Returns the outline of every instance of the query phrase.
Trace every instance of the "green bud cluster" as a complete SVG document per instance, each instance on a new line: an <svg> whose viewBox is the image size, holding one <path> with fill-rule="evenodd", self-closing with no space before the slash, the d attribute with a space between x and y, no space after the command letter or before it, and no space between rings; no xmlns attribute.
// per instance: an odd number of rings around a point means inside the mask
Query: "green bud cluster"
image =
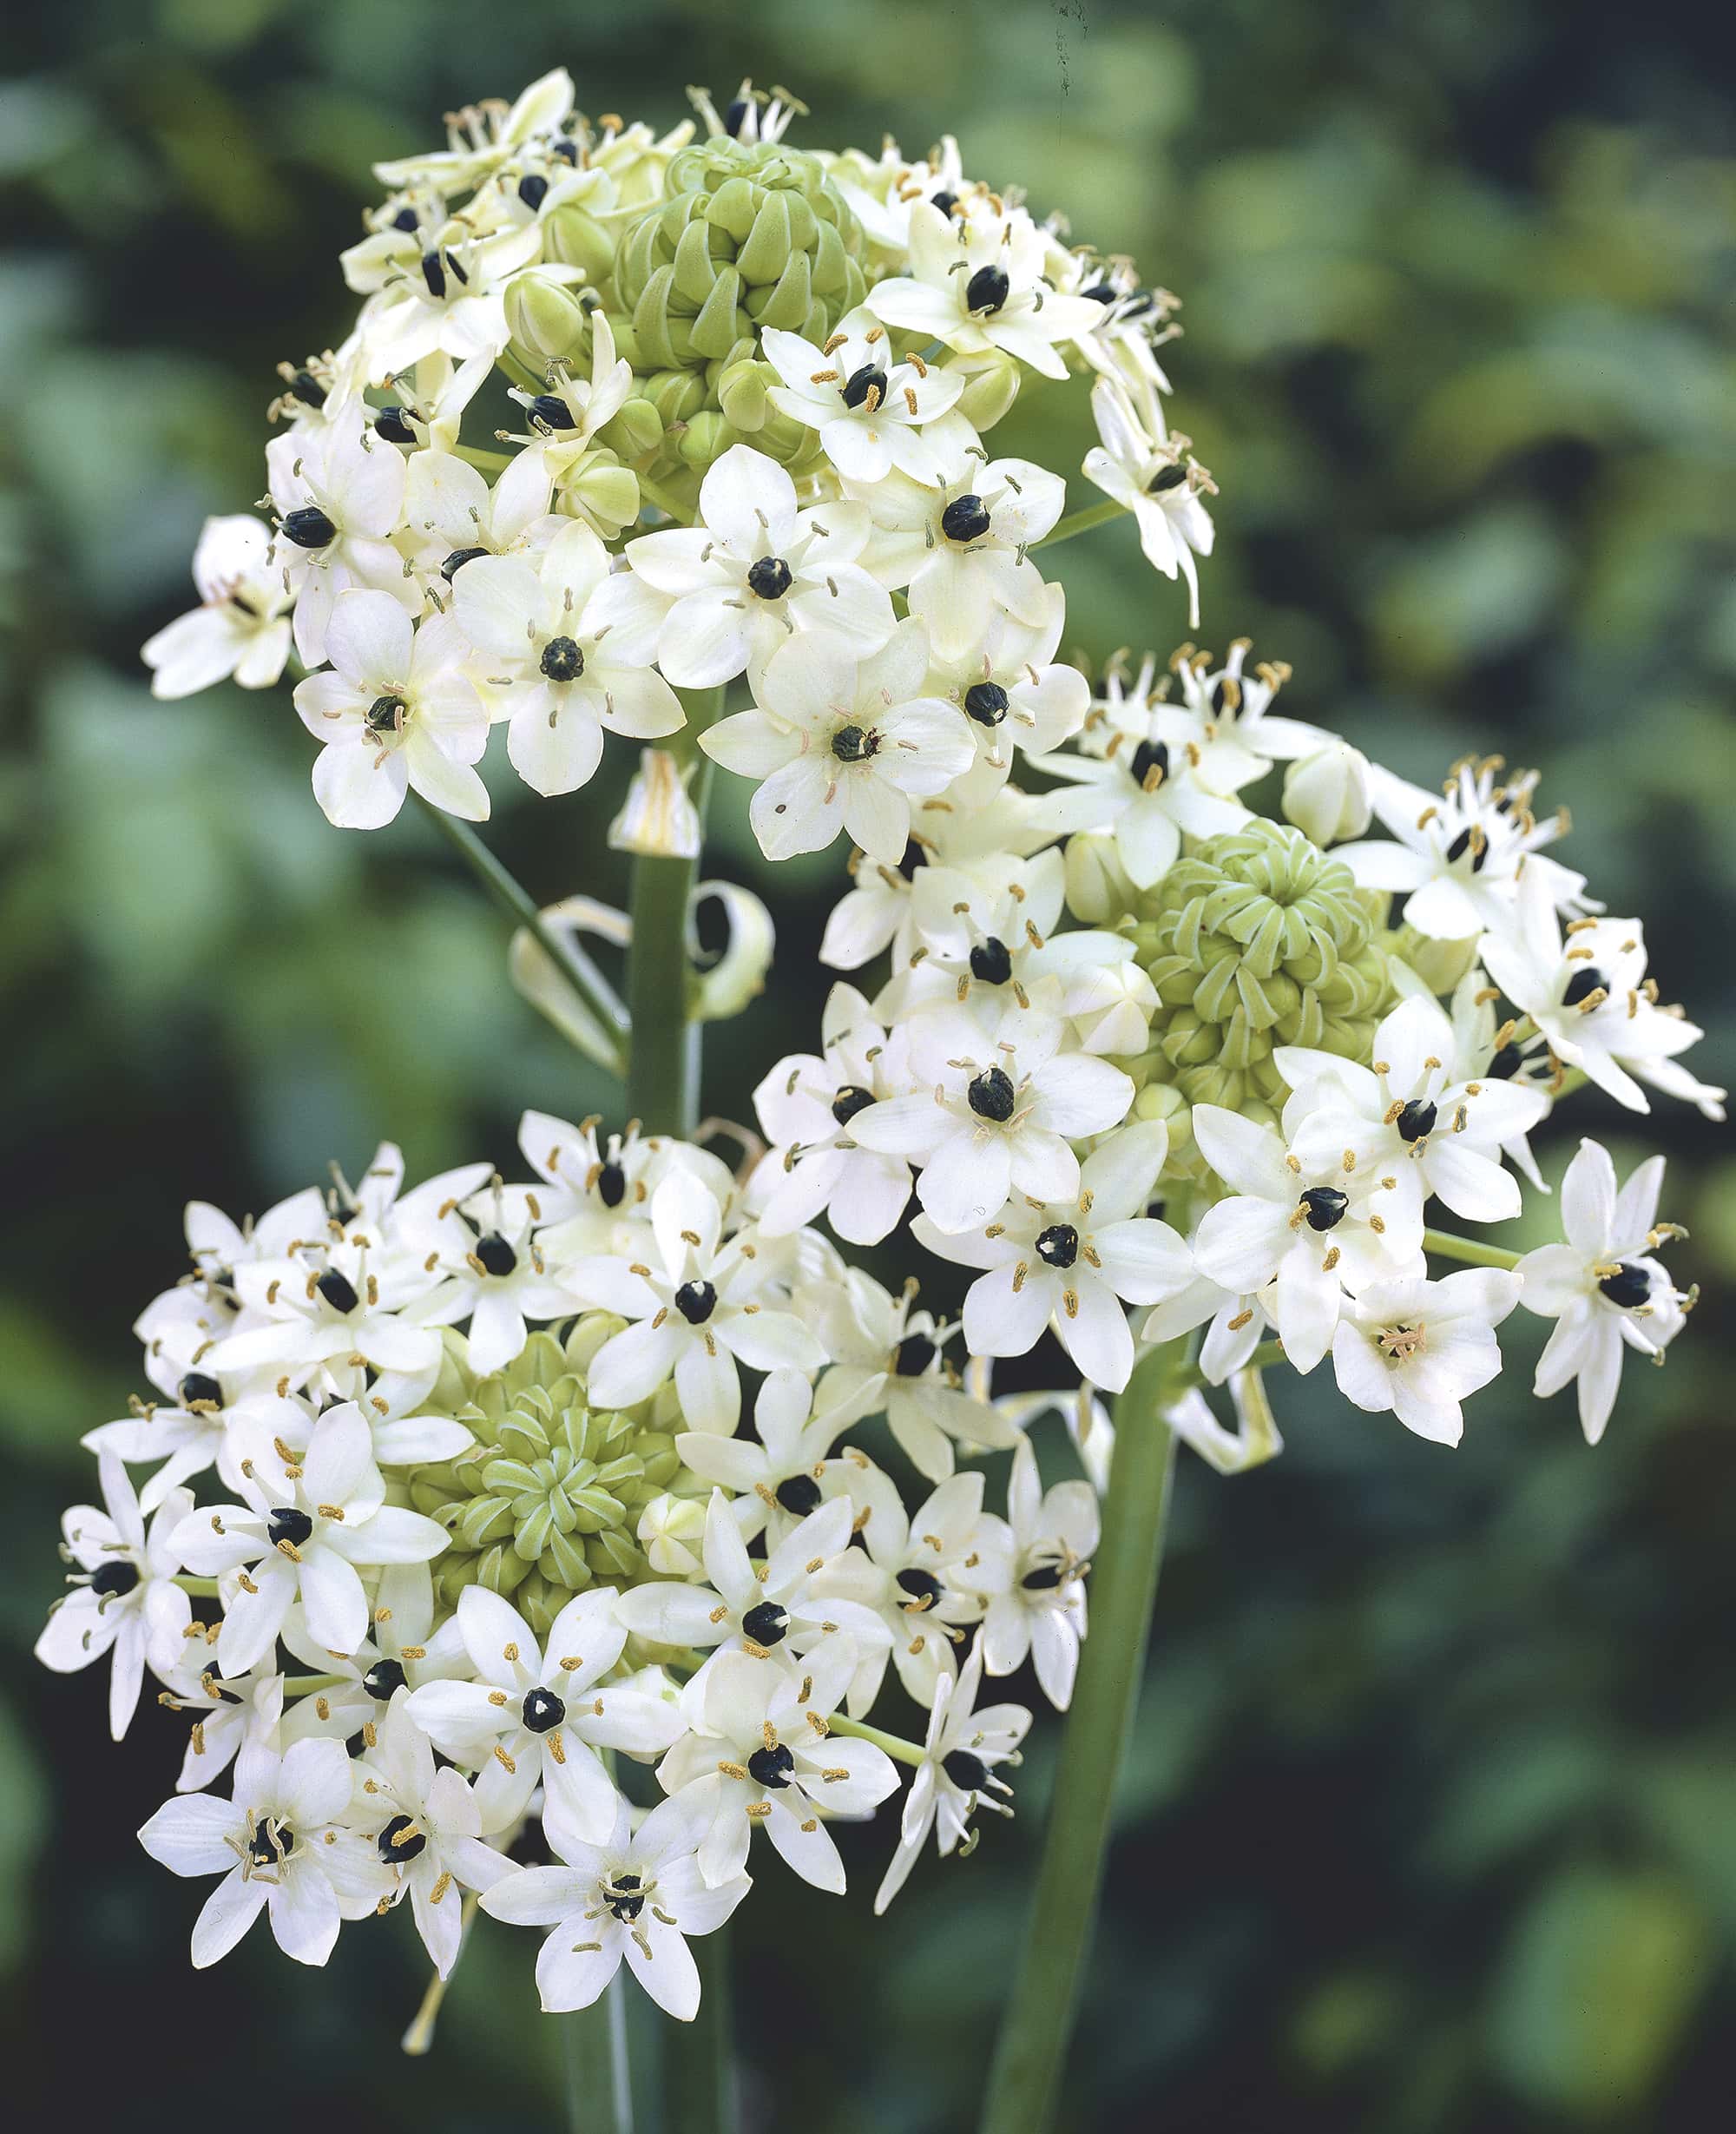
<svg viewBox="0 0 1736 2134"><path fill-rule="evenodd" d="M1320 850L1294 827L1258 819L1242 828L1206 840L1136 902L1129 931L1160 997L1147 1053L1128 1065L1138 1081L1174 1083L1187 1099L1261 1116L1282 1104L1286 1090L1272 1057L1276 1046L1300 1045L1365 1062L1391 985L1388 960L1375 938L1377 899L1358 890L1347 866Z"/></svg>
<svg viewBox="0 0 1736 2134"><path fill-rule="evenodd" d="M652 1575L635 1532L642 1509L659 1494L706 1496L708 1489L680 1459L672 1432L657 1426L654 1399L625 1413L588 1406L583 1367L597 1343L582 1323L563 1344L548 1332L532 1333L522 1354L504 1370L475 1383L467 1399L451 1403L453 1416L472 1432L476 1443L457 1459L418 1470L411 1483L411 1503L450 1533L451 1545L431 1565L437 1603L450 1609L465 1586L479 1583L510 1599L541 1636L571 1596L595 1583L620 1585Z"/></svg>

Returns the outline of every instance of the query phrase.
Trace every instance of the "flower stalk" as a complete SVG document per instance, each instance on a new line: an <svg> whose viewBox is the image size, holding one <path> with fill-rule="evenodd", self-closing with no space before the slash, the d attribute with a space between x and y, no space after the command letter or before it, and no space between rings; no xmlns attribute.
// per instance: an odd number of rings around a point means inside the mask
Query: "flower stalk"
<svg viewBox="0 0 1736 2134"><path fill-rule="evenodd" d="M1127 1750L1142 1674L1164 1543L1176 1441L1162 1415L1186 1367L1185 1343L1174 1341L1146 1354L1115 1405L1116 1439L1091 1586L1091 1624L1062 1739L1038 1880L1015 1986L1004 2009L980 2123L981 2134L1042 2134L1050 2124L1058 2098L1102 1880L1115 1788Z"/></svg>
<svg viewBox="0 0 1736 2134"><path fill-rule="evenodd" d="M1108 500L1080 510L1062 518L1048 534L1029 544L1032 550L1050 548L1126 515L1126 507L1117 501Z"/></svg>
<svg viewBox="0 0 1736 2134"><path fill-rule="evenodd" d="M1517 1267L1522 1255L1513 1250L1431 1228L1424 1231L1423 1243L1425 1252L1469 1266L1509 1271Z"/></svg>

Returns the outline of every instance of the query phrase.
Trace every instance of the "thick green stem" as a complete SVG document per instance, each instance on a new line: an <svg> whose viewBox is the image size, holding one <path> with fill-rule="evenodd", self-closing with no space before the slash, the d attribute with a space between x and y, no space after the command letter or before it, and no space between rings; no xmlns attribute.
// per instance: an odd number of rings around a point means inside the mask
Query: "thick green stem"
<svg viewBox="0 0 1736 2134"><path fill-rule="evenodd" d="M739 2123L733 2046L733 1981L731 1967L731 1930L727 1925L688 1943L700 1977L701 1999L694 2022L671 2041L665 2064L665 2118L672 2134L733 2134Z"/></svg>
<svg viewBox="0 0 1736 2134"><path fill-rule="evenodd" d="M1013 1992L1004 2008L981 2120L981 2134L1044 2134L1055 2111L1101 1883L1115 1782L1125 1755L1141 1683L1166 1528L1176 1441L1161 1415L1186 1364L1185 1345L1172 1342L1142 1357L1115 1407L1116 1438L1103 1508L1103 1530L1090 1582L1090 1626L1063 1735L1037 1885Z"/></svg>
<svg viewBox="0 0 1736 2134"><path fill-rule="evenodd" d="M1516 1267L1522 1255L1509 1249L1433 1229L1424 1229L1423 1242L1425 1252L1469 1265L1509 1271Z"/></svg>
<svg viewBox="0 0 1736 2134"><path fill-rule="evenodd" d="M622 1072L628 1020L627 1011L604 975L580 945L562 939L544 923L536 902L467 824L424 800L424 812L465 862L494 901L513 921L529 931L614 1044L614 1071Z"/></svg>
<svg viewBox="0 0 1736 2134"><path fill-rule="evenodd" d="M568 2124L571 2134L633 2134L635 2116L627 2047L626 2010L627 1976L619 1971L598 2004L562 2018L562 2056Z"/></svg>
<svg viewBox="0 0 1736 2134"><path fill-rule="evenodd" d="M1083 508L1062 518L1049 533L1029 544L1032 550L1052 547L1124 515L1128 507L1114 500L1107 500L1101 504Z"/></svg>
<svg viewBox="0 0 1736 2134"><path fill-rule="evenodd" d="M628 1082L629 1109L647 1131L690 1136L699 1119L700 1027L692 1018L693 990L687 949L687 915L697 871L697 858L656 858L640 855L634 860L630 906L632 936L628 965L628 1001L631 1033ZM691 769L691 798L703 824L712 765L697 749L697 737L721 712L724 690L682 693L689 725L668 742L670 752Z"/></svg>
<svg viewBox="0 0 1736 2134"><path fill-rule="evenodd" d="M829 1731L865 1741L879 1748L886 1755L913 1768L919 1767L924 1760L925 1748L841 1714L833 1714L828 1722Z"/></svg>

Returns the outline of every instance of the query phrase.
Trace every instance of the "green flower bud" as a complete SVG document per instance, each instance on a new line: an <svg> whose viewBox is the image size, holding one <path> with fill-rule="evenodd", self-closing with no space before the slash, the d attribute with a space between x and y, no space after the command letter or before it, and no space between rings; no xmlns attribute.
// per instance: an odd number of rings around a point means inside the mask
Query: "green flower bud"
<svg viewBox="0 0 1736 2134"><path fill-rule="evenodd" d="M643 1508L661 1495L706 1497L709 1489L681 1462L672 1431L657 1427L654 1400L627 1412L592 1410L586 1403L583 1369L598 1343L598 1327L583 1321L564 1346L546 1332L534 1333L512 1366L480 1381L455 1413L471 1431L477 1442L456 1460L418 1470L410 1481L413 1505L447 1529L451 1545L431 1565L437 1602L450 1610L465 1586L479 1583L510 1597L541 1636L569 1598L595 1583L621 1584L644 1579L650 1571L635 1531ZM620 1325L599 1315L602 1339Z"/></svg>
<svg viewBox="0 0 1736 2134"><path fill-rule="evenodd" d="M569 464L557 478L559 498L574 517L584 519L605 539L613 539L638 518L641 504L639 481L633 471L621 464L612 451L591 448Z"/></svg>
<svg viewBox="0 0 1736 2134"><path fill-rule="evenodd" d="M1450 995L1476 960L1478 938L1474 936L1457 941L1443 941L1419 934L1416 929L1407 925L1384 936L1383 944L1389 956L1414 971L1432 992Z"/></svg>
<svg viewBox="0 0 1736 2134"><path fill-rule="evenodd" d="M530 370L540 372L549 362L569 360L576 357L586 339L588 319L575 287L560 283L532 268L512 277L504 292L505 314L512 341Z"/></svg>
<svg viewBox="0 0 1736 2134"><path fill-rule="evenodd" d="M815 158L779 143L751 143L720 137L690 144L670 159L665 198L626 226L613 262L615 304L630 313L639 352L635 369L703 367L752 352L756 329L776 326L820 342L865 293L859 227Z"/></svg>
<svg viewBox="0 0 1736 2134"><path fill-rule="evenodd" d="M662 443L664 433L663 420L651 400L636 395L630 397L614 418L595 434L596 442L616 453L623 460L635 461L657 451Z"/></svg>
<svg viewBox="0 0 1736 2134"><path fill-rule="evenodd" d="M688 467L705 469L733 445L744 441L741 434L721 413L707 410L694 417L684 427L674 442L681 458Z"/></svg>
<svg viewBox="0 0 1736 2134"><path fill-rule="evenodd" d="M636 379L633 394L650 403L666 430L687 421L703 410L707 400L704 379L690 371L671 368L656 370Z"/></svg>
<svg viewBox="0 0 1736 2134"><path fill-rule="evenodd" d="M542 221L546 256L582 270L589 282L601 283L608 276L615 257L615 240L609 229L593 217L576 201L565 202L550 209Z"/></svg>
<svg viewBox="0 0 1736 2134"><path fill-rule="evenodd" d="M1208 1102L1257 1117L1268 1117L1287 1093L1271 1057L1278 1045L1300 1045L1366 1061L1376 1023L1391 992L1387 957L1374 938L1374 919L1347 866L1320 851L1299 830L1258 819L1239 830L1206 840L1135 903L1133 937L1161 999L1151 1023L1149 1051L1134 1065L1137 1080L1174 1083L1190 1103Z"/></svg>
<svg viewBox="0 0 1736 2134"><path fill-rule="evenodd" d="M1011 357L998 355L975 370L960 397L957 407L981 433L992 428L1009 412L1019 393L1022 382L1021 366Z"/></svg>

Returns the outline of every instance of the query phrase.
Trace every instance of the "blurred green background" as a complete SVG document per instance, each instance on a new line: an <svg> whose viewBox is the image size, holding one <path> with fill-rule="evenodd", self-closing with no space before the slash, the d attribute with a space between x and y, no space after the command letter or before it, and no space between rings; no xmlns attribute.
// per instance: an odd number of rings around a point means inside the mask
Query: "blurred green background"
<svg viewBox="0 0 1736 2134"><path fill-rule="evenodd" d="M0 267L0 792L7 1282L0 1308L0 1431L10 1512L0 1584L0 2028L14 2104L167 2130L220 2098L253 2124L477 2129L555 2114L555 2029L534 2015L530 1935L478 1934L429 2062L397 2055L423 1976L408 1920L347 1934L326 1973L283 1963L261 1933L199 1980L184 1957L199 1892L149 1865L131 1834L172 1782L181 1725L149 1711L111 1749L96 1678L51 1679L28 1654L56 1579L55 1517L91 1478L75 1439L139 1384L129 1321L178 1268L184 1198L255 1209L393 1135L420 1172L486 1150L507 1160L523 1104L581 1116L608 1094L507 987L496 921L415 819L368 838L324 824L286 693L152 704L135 647L191 600L187 563L201 517L257 497L273 362L336 341L352 310L337 269L380 157L436 142L444 109L570 63L585 106L674 122L684 82L787 82L815 109L799 142L960 139L972 174L1014 183L1185 297L1174 418L1222 483L1202 642L1243 633L1298 670L1287 702L1425 782L1471 747L1542 764L1596 892L1647 919L1660 984L1710 1028L1701 1070L1729 1078L1734 911L1736 162L1712 10L1470 0L1014 6L897 0L485 9L404 0L40 0L10 10L0 131L9 254ZM1509 1377L1477 1402L1457 1456L1341 1406L1323 1375L1279 1401L1287 1457L1240 1481L1187 1465L1063 2124L1407 2134L1712 2127L1736 2087L1736 1449L1726 1310L1736 1253L1736 1168L1724 1138L1680 1108L1637 1122L1591 1097L1552 1130L1555 1174L1582 1130L1674 1160L1665 1210L1695 1233L1674 1261L1707 1295L1664 1373L1631 1371L1607 1444L1589 1453L1570 1407L1528 1399L1541 1322L1509 1322ZM971 1861L925 1867L886 1922L868 1917L887 1832L848 1847L853 1892L840 1903L767 1867L736 1927L750 2126L963 2131L1024 1913L1057 1724L1042 1717L1013 1827L993 1826ZM781 950L767 998L712 1041L707 1102L739 1116L763 1066L812 1033L814 950L836 865L766 874L727 794L713 862L774 900ZM1117 529L1063 551L1074 641L1092 657L1184 636L1185 609ZM490 837L540 896L621 888L598 836L615 789L539 805L503 779ZM1007 444L1075 469L1088 437L1082 389L1022 404Z"/></svg>

